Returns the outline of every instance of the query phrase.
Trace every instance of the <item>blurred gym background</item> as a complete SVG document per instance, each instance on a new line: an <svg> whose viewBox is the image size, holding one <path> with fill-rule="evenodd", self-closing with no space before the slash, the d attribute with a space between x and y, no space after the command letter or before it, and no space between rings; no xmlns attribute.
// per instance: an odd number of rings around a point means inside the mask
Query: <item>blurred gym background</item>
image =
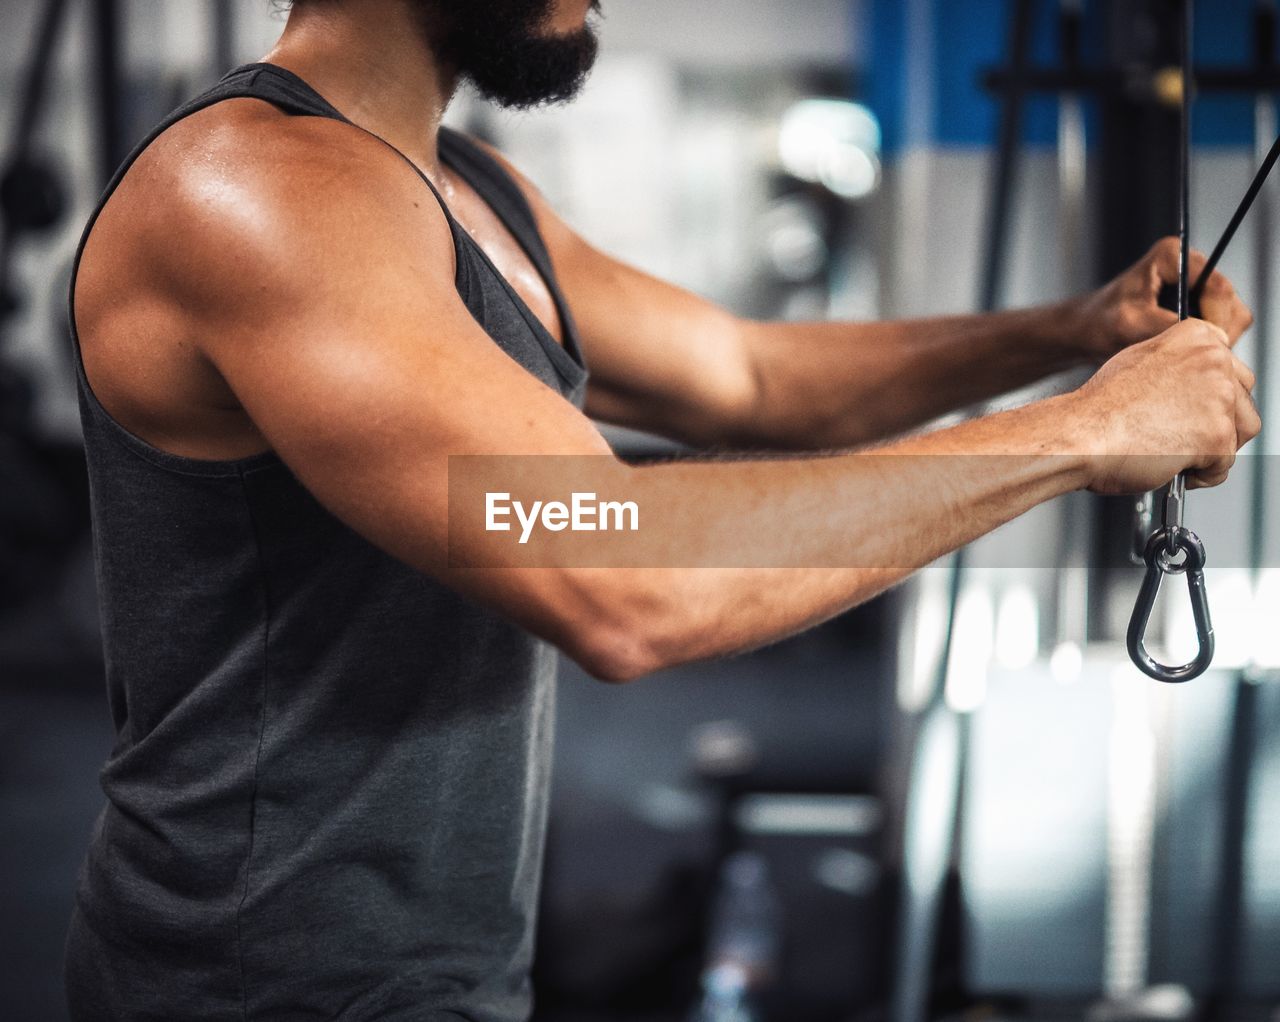
<svg viewBox="0 0 1280 1022"><path fill-rule="evenodd" d="M565 665L537 978L540 1022L841 1022L935 1018L1280 1019L1280 574L1275 567L1276 488L1263 433L1225 488L1192 496L1187 517L1207 545L1219 657L1212 672L1187 686L1158 686L1128 664L1122 636L1142 572L1128 561L1133 504L1076 495L1040 509L883 599L807 635L748 657L670 672L622 689L599 686ZM504 148L587 237L638 264L755 317L893 317L1047 302L1109 278L1177 225L1176 4L1164 0L605 0L604 55L584 96L567 108L515 116L462 97L450 119ZM83 222L110 172L152 123L235 65L265 54L283 23L270 0L0 0L0 287L0 1019L45 1022L62 1019L61 950L76 871L102 798L95 776L112 742L100 661L84 475L64 309L68 269ZM1276 132L1275 6L1250 0L1203 0L1198 6L1192 230L1197 247L1211 246ZM1269 187L1223 265L1259 316L1242 353L1264 365L1274 317L1273 189ZM1172 655L1195 648L1178 580L1157 615ZM671 450L649 437L610 432L620 452L638 459Z"/></svg>

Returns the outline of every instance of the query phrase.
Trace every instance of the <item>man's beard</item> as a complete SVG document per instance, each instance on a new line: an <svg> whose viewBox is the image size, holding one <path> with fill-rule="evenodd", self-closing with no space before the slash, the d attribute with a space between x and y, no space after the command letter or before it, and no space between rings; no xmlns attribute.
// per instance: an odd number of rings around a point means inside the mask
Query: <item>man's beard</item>
<svg viewBox="0 0 1280 1022"><path fill-rule="evenodd" d="M547 35L543 27L551 11L553 0L426 0L429 36L438 57L475 86L482 96L508 108L526 108L569 100L581 90L598 54L598 42L593 25L566 35Z"/></svg>

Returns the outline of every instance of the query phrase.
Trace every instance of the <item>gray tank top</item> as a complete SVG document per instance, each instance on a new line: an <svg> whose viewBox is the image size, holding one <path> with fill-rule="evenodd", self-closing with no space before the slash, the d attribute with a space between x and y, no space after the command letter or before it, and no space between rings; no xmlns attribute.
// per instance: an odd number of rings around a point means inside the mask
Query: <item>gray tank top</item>
<svg viewBox="0 0 1280 1022"><path fill-rule="evenodd" d="M72 316L72 333L89 475L109 707L118 737L100 776L106 798L82 869L67 943L66 980L72 1019L83 1020L413 1019L518 1022L531 1011L529 975L551 760L556 650L516 626L374 547L325 510L272 452L236 461L196 461L158 450L117 424L95 398L84 373ZM457 291L490 338L527 371L581 407L587 377L574 327L531 212L514 182L487 154L458 134L442 131L440 156L493 207L548 282L564 324L565 346L557 344L445 207L457 254ZM298 77L270 64L240 67L156 128L115 175L103 204L144 149L177 120L227 98L258 97L293 115L346 119Z"/></svg>

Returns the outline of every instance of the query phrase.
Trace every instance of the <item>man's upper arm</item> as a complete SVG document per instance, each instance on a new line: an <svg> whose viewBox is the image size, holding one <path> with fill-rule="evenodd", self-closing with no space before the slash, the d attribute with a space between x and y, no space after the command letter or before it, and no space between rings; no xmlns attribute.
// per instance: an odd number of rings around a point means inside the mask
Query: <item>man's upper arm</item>
<svg viewBox="0 0 1280 1022"><path fill-rule="evenodd" d="M705 299L638 270L594 248L565 223L533 185L496 150L485 147L514 177L531 205L555 267L557 277L581 333L587 361L591 371L586 410L592 417L702 445L729 442L751 417L758 389L744 342L744 322Z"/></svg>
<svg viewBox="0 0 1280 1022"><path fill-rule="evenodd" d="M303 484L332 512L377 545L424 571L448 576L448 457L457 454L607 454L609 449L587 417L513 361L479 327L455 291L451 234L430 189L394 154L336 124L310 130L348 132L323 148L301 141L274 154L274 171L241 164L232 170L195 166L179 184L172 244L156 246L154 271L193 324L195 342L226 381L256 426Z"/></svg>

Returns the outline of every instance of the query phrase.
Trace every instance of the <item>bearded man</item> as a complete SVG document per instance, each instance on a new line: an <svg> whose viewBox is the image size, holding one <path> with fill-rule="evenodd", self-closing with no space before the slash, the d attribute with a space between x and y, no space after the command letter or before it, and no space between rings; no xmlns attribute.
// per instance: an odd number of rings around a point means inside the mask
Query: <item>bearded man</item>
<svg viewBox="0 0 1280 1022"><path fill-rule="evenodd" d="M109 702L119 737L100 776L107 798L80 876L65 973L74 1020L402 1019L519 1022L530 1015L532 939L544 834L557 650L612 683L777 640L867 600L918 568L1046 500L1079 487L1112 493L1151 490L1185 469L1193 486L1223 482L1239 447L1258 432L1250 372L1230 350L1251 319L1223 277L1212 278L1199 320L1176 326L1155 295L1177 272L1177 244L1163 241L1133 270L1098 292L1056 306L993 315L878 324L749 323L601 254L573 233L501 155L439 124L456 86L465 78L498 104L529 106L573 96L597 52L590 0L297 0L278 46L171 116L132 154L88 223L70 302L90 481ZM450 457L574 455L597 466L599 488L663 508L649 534L671 561L600 569L570 557L519 563L509 534L450 518ZM856 449L1074 364L1102 365L1090 383L1073 393L869 451ZM615 460L592 420L641 428L704 447L785 450L793 455L633 467ZM724 535L751 535L758 565L699 563L699 550Z"/></svg>

